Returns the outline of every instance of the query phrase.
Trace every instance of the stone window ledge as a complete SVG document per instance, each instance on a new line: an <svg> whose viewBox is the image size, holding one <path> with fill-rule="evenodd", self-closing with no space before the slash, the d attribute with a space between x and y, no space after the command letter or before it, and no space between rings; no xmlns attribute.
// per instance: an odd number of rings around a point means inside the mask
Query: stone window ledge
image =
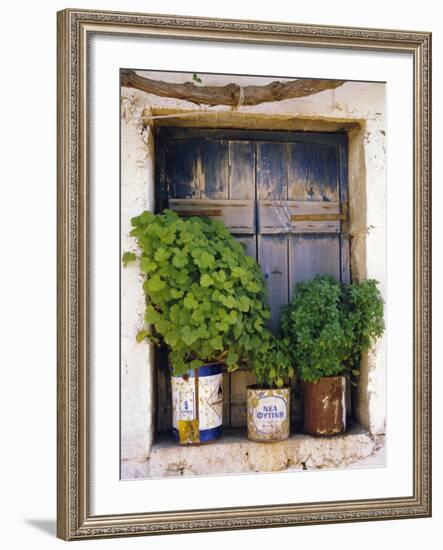
<svg viewBox="0 0 443 550"><path fill-rule="evenodd" d="M186 476L285 471L296 470L331 469L358 467L381 467L385 465L384 446L384 436L373 436L366 430L356 424L343 434L335 436L323 436L315 437L295 432L287 440L273 443L258 443L247 440L245 429L235 429L225 430L223 436L214 443L198 446L179 446L170 436L163 436L154 442L144 470L149 478Z"/></svg>

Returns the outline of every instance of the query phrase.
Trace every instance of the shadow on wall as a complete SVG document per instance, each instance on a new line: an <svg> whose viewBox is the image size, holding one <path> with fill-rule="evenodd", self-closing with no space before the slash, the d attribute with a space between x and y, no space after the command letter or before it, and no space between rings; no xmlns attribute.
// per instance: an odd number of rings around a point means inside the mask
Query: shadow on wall
<svg viewBox="0 0 443 550"><path fill-rule="evenodd" d="M57 536L56 535L56 519L26 519L23 521L27 524L53 537Z"/></svg>

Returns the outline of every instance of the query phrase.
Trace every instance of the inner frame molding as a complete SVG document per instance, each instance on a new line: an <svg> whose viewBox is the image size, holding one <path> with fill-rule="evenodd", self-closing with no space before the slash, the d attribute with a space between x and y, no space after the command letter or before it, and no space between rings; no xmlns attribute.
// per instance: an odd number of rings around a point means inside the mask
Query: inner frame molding
<svg viewBox="0 0 443 550"><path fill-rule="evenodd" d="M58 420L57 535L66 540L150 534L172 533L389 519L427 517L431 516L431 355L431 163L430 121L431 117L431 33L423 32L303 25L281 23L79 10L72 9L58 12L58 163L57 167L58 205L58 271L57 416ZM88 51L91 36L96 33L122 36L170 38L311 46L387 52L404 52L412 54L414 62L414 131L413 248L414 252L413 331L414 440L413 495L409 497L292 505L250 507L94 516L90 512L90 478L88 398L88 254L88 192L89 172L87 160L89 124Z"/></svg>

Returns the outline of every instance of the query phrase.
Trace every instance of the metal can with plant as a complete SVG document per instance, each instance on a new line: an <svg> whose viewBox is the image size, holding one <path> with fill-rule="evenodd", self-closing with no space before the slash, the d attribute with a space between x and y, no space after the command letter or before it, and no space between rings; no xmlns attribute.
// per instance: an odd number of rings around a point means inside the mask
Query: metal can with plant
<svg viewBox="0 0 443 550"><path fill-rule="evenodd" d="M137 335L138 342L148 339L158 346L165 345L169 351L169 361L173 377L187 379L194 376L193 396L189 384L173 382L173 392L180 388L186 396L187 404L175 392L173 396L174 411L182 416L173 419L181 443L201 443L219 435L220 430L214 430L222 423L221 365L226 365L229 371L237 369L242 362L247 362L253 352L262 346L269 314L266 298L264 278L256 261L247 255L243 246L235 240L222 223L203 217L181 218L169 209L160 214L154 214L146 211L131 220L133 227L131 234L136 240L138 251L125 252L122 259L124 264L137 260L143 279L143 288L146 298L145 324ZM202 419L206 416L199 408L208 404L201 399L205 389L200 386L204 377L198 377L198 370L212 364L211 373L219 377L209 405L218 411L218 425L202 426ZM215 373L213 365L219 365L219 370Z"/></svg>
<svg viewBox="0 0 443 550"><path fill-rule="evenodd" d="M361 354L369 349L384 332L384 304L376 280L366 280L349 284L340 284L331 275L315 276L312 280L298 283L295 287L291 302L284 308L281 321L282 333L290 343L290 350L300 378L303 384L303 423L305 432L318 435L330 435L344 431L346 427L345 377L358 376Z"/></svg>
<svg viewBox="0 0 443 550"><path fill-rule="evenodd" d="M288 340L280 339L268 332L263 345L255 354L253 360L253 368L258 383L247 387L247 417L248 439L259 442L270 442L283 440L289 438L290 428L290 387L288 382L293 373L292 360L288 347Z"/></svg>

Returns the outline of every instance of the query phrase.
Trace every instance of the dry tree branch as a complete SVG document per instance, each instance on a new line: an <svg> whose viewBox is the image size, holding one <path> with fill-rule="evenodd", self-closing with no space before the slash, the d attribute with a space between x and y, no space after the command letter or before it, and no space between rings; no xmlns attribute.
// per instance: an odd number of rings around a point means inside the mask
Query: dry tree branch
<svg viewBox="0 0 443 550"><path fill-rule="evenodd" d="M257 86L251 85L242 87L234 83L223 86L196 86L193 82L173 83L151 79L138 75L134 70L121 70L121 85L127 87L136 89L159 96L185 100L198 104L238 106L243 105L256 105L261 103L308 96L325 90L334 89L342 85L346 81L340 80L312 79L299 79L287 82L275 81L263 86Z"/></svg>

